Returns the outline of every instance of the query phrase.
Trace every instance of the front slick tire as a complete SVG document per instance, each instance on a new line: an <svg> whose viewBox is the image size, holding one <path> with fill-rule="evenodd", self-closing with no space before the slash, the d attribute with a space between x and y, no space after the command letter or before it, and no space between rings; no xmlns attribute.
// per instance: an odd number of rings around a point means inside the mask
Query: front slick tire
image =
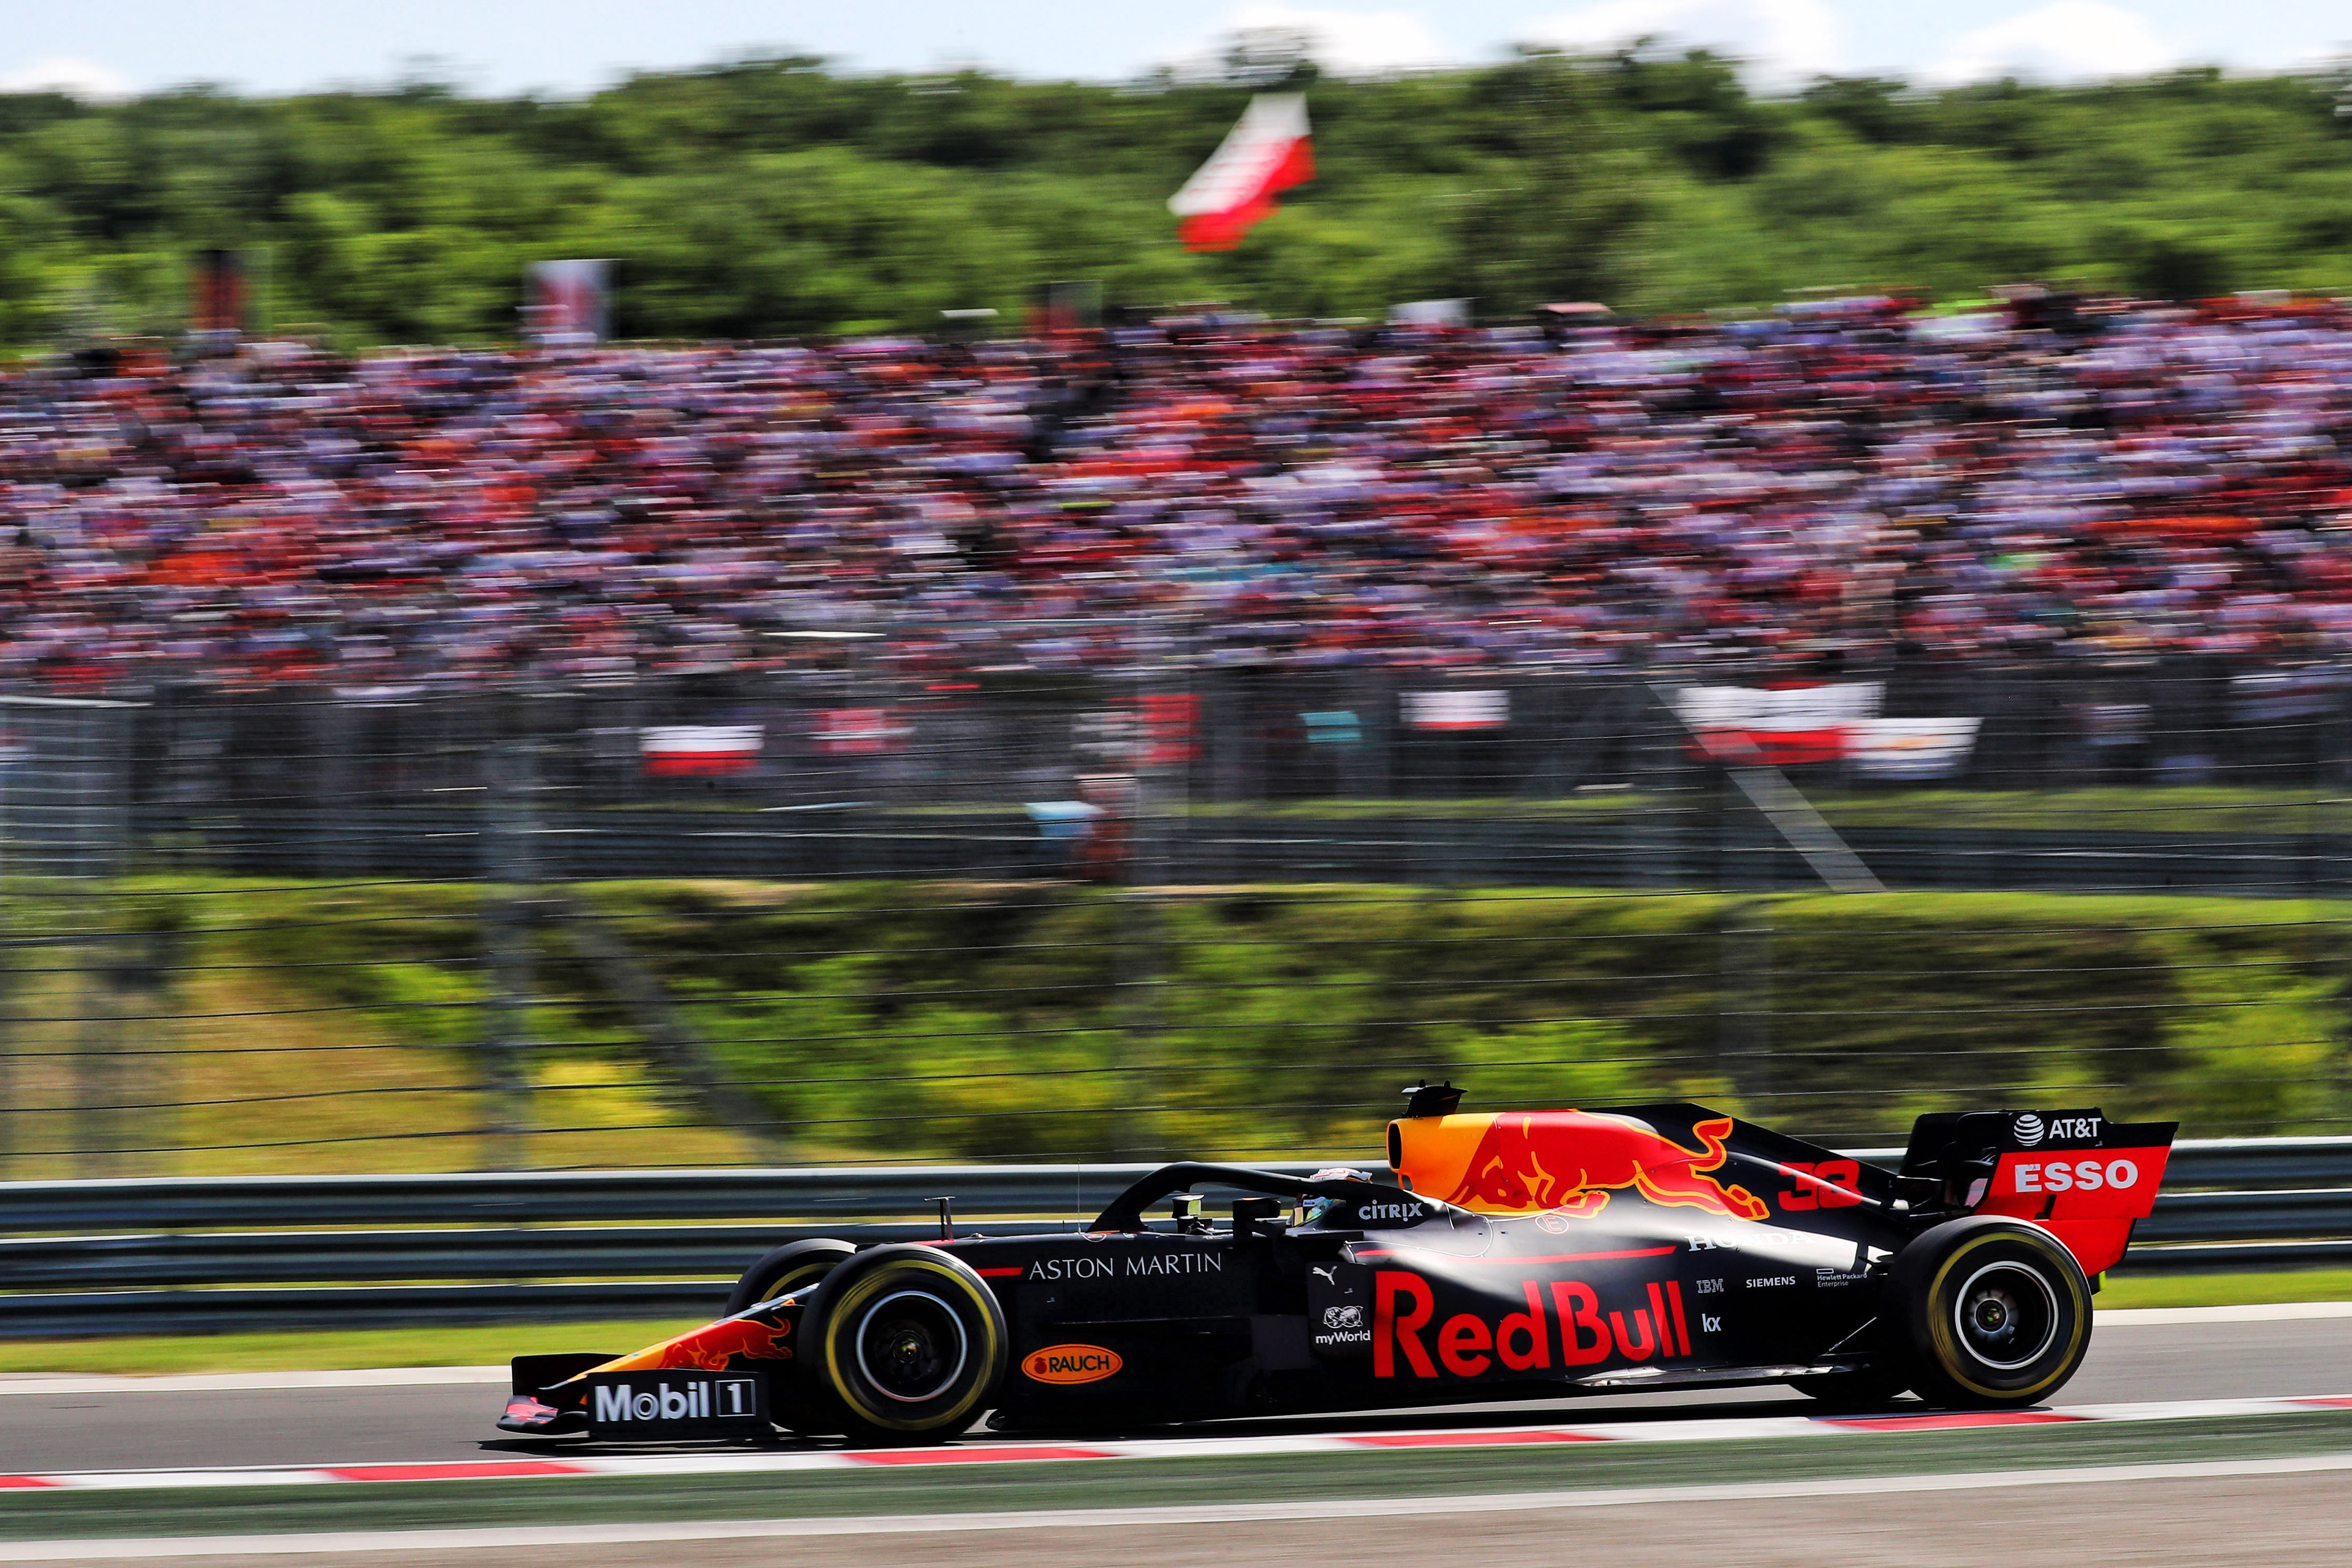
<svg viewBox="0 0 2352 1568"><path fill-rule="evenodd" d="M2051 1396L2075 1373L2087 1349L2093 1315L2088 1281L2071 1254L2049 1233L2021 1221L1972 1216L1938 1226L1917 1237L1898 1254L1892 1269L1890 1298L1901 1318L1913 1352L1911 1386L1928 1404L1966 1408L2003 1408L2035 1405Z"/></svg>
<svg viewBox="0 0 2352 1568"><path fill-rule="evenodd" d="M984 1410L1002 1382L1009 1357L1004 1317L991 1290L966 1264L933 1247L897 1244L864 1251L829 1272L812 1298L803 1320L802 1375L814 1381L851 1442L878 1447L941 1442L965 1429Z"/></svg>
<svg viewBox="0 0 2352 1568"><path fill-rule="evenodd" d="M856 1247L847 1242L818 1237L788 1244L766 1253L743 1273L731 1291L723 1315L732 1317L752 1307L810 1287L856 1254Z"/></svg>

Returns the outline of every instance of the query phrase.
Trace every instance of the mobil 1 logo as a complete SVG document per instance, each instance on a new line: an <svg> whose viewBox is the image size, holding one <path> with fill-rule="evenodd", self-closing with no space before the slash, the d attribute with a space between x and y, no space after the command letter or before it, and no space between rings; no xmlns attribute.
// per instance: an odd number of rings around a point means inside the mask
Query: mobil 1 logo
<svg viewBox="0 0 2352 1568"><path fill-rule="evenodd" d="M659 1370L591 1374L587 1380L591 1435L600 1438L656 1438L764 1435L770 1428L764 1374L735 1373L716 1373Z"/></svg>

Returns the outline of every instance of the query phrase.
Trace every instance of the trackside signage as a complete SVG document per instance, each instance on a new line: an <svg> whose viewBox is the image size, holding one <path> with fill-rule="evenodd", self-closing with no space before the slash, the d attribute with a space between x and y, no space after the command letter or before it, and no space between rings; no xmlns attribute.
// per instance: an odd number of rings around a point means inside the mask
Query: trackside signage
<svg viewBox="0 0 2352 1568"><path fill-rule="evenodd" d="M770 1426L764 1376L757 1373L699 1374L672 1372L635 1372L590 1375L588 1410L592 1430L602 1436L667 1436L762 1433Z"/></svg>

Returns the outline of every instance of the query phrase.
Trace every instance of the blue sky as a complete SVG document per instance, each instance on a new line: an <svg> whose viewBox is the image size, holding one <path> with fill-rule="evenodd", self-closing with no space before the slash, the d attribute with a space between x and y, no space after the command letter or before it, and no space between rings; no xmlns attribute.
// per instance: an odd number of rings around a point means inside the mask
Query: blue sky
<svg viewBox="0 0 2352 1568"><path fill-rule="evenodd" d="M1223 0L870 0L828 5L713 0L404 0L374 5L317 0L79 0L71 5L5 0L0 36L0 90L60 84L100 98L203 79L264 93L394 79L420 56L476 91L590 89L632 69L694 65L749 48L793 48L836 57L853 68L911 71L975 62L1024 76L1123 79L1160 64L1205 58L1213 40L1237 26L1295 26L1315 34L1327 62L1348 71L1492 58L1516 40L1601 46L1649 32L1733 48L1767 86L1825 71L1870 71L1951 82L2015 72L2054 80L2134 74L2191 62L2253 70L2320 61L2352 48L2352 7L2333 0L1994 0L1969 5L1878 0L1388 0L1368 5Z"/></svg>

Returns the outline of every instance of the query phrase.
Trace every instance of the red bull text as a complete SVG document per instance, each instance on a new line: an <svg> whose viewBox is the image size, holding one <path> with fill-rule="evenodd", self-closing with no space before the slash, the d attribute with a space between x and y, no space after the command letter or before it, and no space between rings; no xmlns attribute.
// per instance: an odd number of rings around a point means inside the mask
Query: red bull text
<svg viewBox="0 0 2352 1568"><path fill-rule="evenodd" d="M1526 1308L1491 1321L1473 1312L1458 1312L1433 1329L1435 1296L1429 1280L1408 1270L1381 1270L1376 1274L1372 1348L1374 1377L1397 1378L1401 1361L1409 1376L1479 1378L1500 1367L1506 1373L1528 1373L1559 1367L1591 1365L1616 1357L1633 1363L1688 1357L1692 1353L1678 1281L1655 1281L1645 1285L1646 1305L1605 1311L1594 1288L1580 1280L1520 1280Z"/></svg>

